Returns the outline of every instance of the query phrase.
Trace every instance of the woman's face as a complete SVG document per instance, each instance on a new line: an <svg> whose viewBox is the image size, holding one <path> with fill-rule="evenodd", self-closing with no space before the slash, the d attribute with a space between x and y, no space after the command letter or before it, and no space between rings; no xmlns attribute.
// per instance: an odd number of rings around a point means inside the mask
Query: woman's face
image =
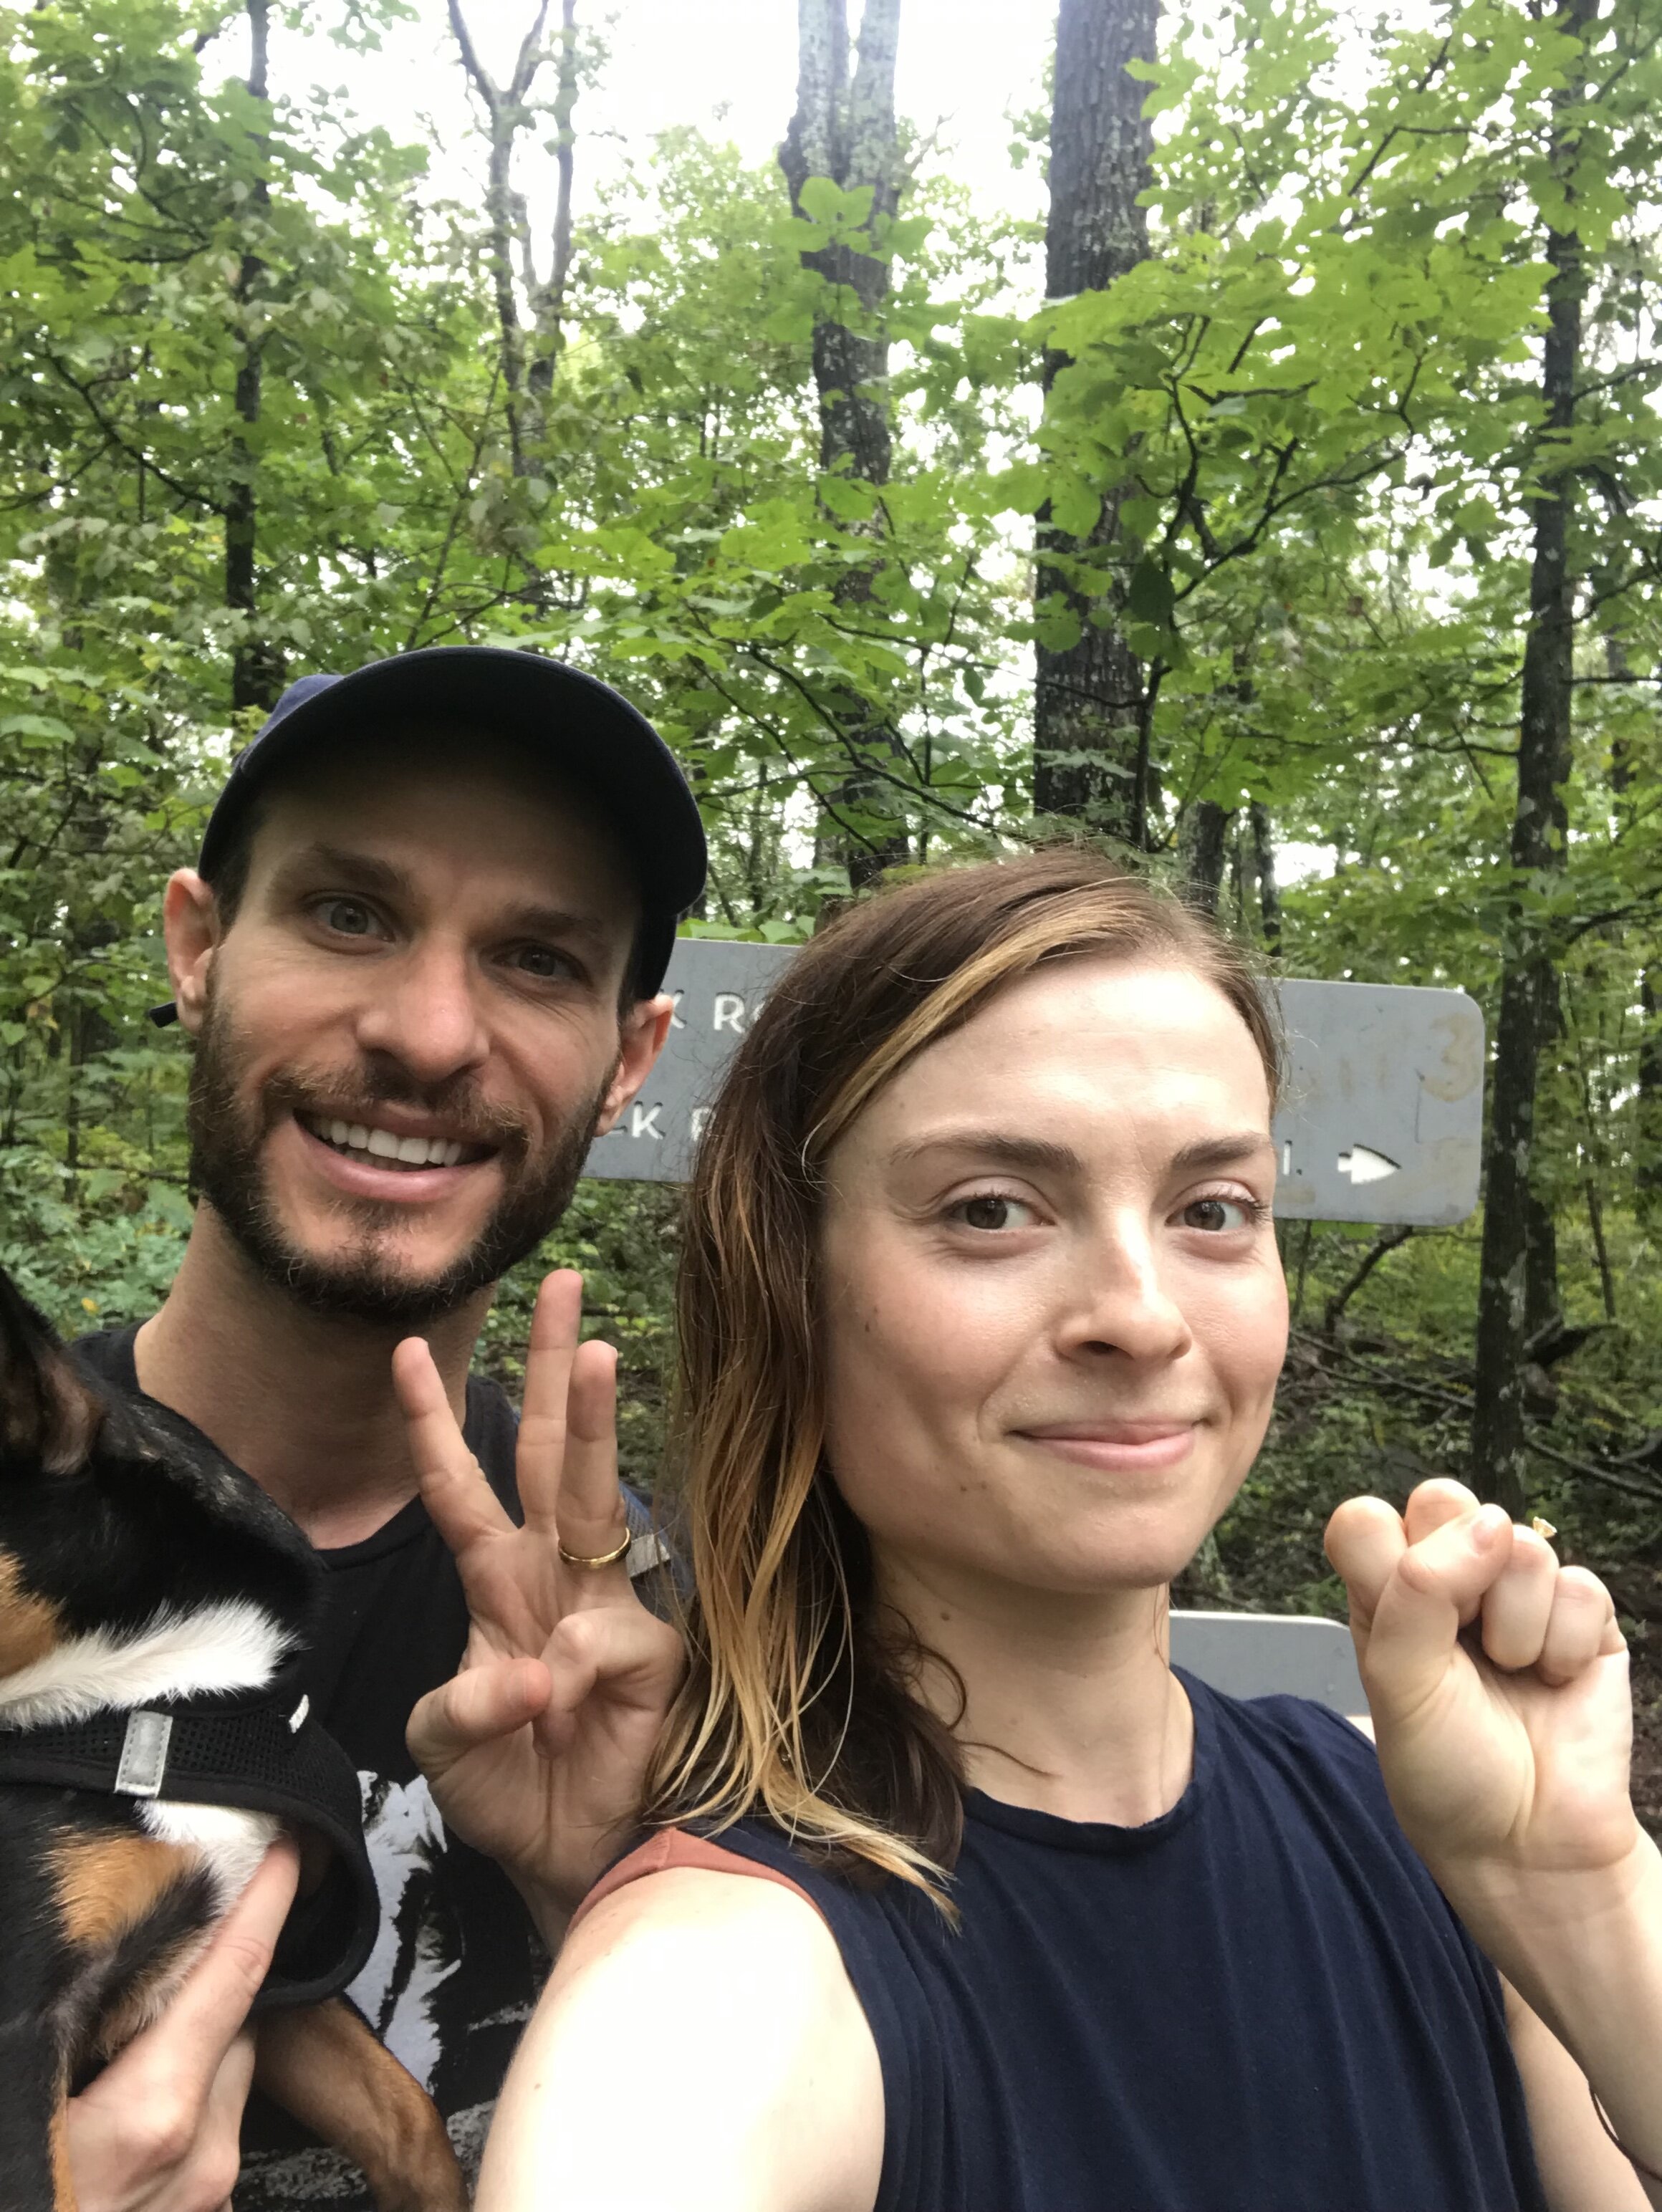
<svg viewBox="0 0 1662 2212"><path fill-rule="evenodd" d="M830 1464L839 1490L871 1534L879 1561L1060 1593L1155 1586L1181 1569L1227 1504L1261 1445L1286 1345L1287 1300L1269 1213L1275 1176L1266 1078L1250 1031L1215 987L1178 968L1087 958L1052 965L1014 984L964 1027L925 1050L873 1101L831 1150L823 1247Z"/></svg>

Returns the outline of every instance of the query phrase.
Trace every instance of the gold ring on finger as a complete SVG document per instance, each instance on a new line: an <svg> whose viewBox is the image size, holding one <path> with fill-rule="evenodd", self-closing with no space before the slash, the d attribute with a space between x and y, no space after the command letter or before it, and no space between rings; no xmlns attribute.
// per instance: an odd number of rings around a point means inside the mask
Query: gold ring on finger
<svg viewBox="0 0 1662 2212"><path fill-rule="evenodd" d="M581 1570L594 1571L611 1566L623 1560L632 1547L634 1533L627 1528L621 1540L612 1548L599 1555L585 1556L574 1553L561 1541L557 1547L559 1559L567 1565Z"/></svg>

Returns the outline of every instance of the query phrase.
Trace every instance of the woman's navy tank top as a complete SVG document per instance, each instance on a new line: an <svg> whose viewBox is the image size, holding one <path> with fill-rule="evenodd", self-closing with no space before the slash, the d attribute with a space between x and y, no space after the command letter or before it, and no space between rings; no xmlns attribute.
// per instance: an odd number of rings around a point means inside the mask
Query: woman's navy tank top
<svg viewBox="0 0 1662 2212"><path fill-rule="evenodd" d="M1395 1823L1371 1743L1336 1715L1294 1698L1230 1700L1185 1674L1196 1729L1193 1781L1171 1813L1138 1829L1072 1822L971 1793L953 1891L962 1929L901 1883L862 1892L814 1868L772 1829L746 1823L712 1841L800 1887L829 1923L877 2044L886 2095L886 2146L877 2212L1545 2212L1498 1983Z"/></svg>

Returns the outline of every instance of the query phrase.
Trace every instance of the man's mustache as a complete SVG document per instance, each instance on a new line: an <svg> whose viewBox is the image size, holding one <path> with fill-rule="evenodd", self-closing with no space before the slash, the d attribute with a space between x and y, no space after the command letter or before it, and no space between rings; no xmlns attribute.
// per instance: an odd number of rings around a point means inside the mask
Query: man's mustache
<svg viewBox="0 0 1662 2212"><path fill-rule="evenodd" d="M533 1135L525 1117L483 1097L470 1080L425 1086L397 1067L363 1066L344 1079L340 1071L284 1070L268 1079L261 1090L263 1133L268 1133L285 1114L303 1114L317 1119L363 1122L372 1121L376 1106L397 1105L443 1121L447 1135L466 1145L488 1147L512 1164L528 1156Z"/></svg>

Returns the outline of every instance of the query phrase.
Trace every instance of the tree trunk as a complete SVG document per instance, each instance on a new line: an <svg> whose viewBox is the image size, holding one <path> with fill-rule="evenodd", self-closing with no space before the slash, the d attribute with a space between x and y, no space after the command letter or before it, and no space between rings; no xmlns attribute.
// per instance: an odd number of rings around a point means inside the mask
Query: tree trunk
<svg viewBox="0 0 1662 2212"><path fill-rule="evenodd" d="M1532 1181L1526 1197L1527 1205L1524 1334L1526 1341L1562 1320L1562 1300L1559 1289L1555 1211Z"/></svg>
<svg viewBox="0 0 1662 2212"><path fill-rule="evenodd" d="M1523 1371L1530 1304L1542 1302L1545 1233L1531 1175L1539 1058L1556 1028L1556 977L1552 952L1529 908L1533 882L1565 866L1568 822L1566 792L1571 765L1575 591L1567 557L1575 483L1571 471L1547 471L1533 507L1531 617L1522 672L1516 804L1511 840L1514 892L1505 933L1486 1169L1471 1449L1474 1487L1519 1518L1526 1504L1527 1455ZM1560 445L1573 430L1586 279L1580 237L1573 231L1551 230L1547 239L1549 324L1543 348L1543 439ZM1574 137L1557 117L1579 94L1574 76L1555 97L1551 166L1573 193ZM1575 0L1562 21L1570 34L1581 37L1592 18L1597 0Z"/></svg>
<svg viewBox="0 0 1662 2212"><path fill-rule="evenodd" d="M1057 21L1046 239L1046 293L1052 300L1105 288L1148 253L1147 222L1139 198L1151 181L1152 131L1141 112L1148 89L1125 72L1128 62L1155 60L1160 0L1061 0ZM1037 598L1064 605L1080 626L1076 642L1059 649L1039 645L1036 656L1034 800L1037 811L1079 817L1135 846L1146 848L1155 793L1144 672L1119 631L1115 605L1081 594L1055 562L1100 554L1117 538L1119 495L1111 494L1088 539L1075 541L1040 518ZM1044 369L1046 391L1066 361L1052 354Z"/></svg>
<svg viewBox="0 0 1662 2212"><path fill-rule="evenodd" d="M1257 879L1260 922L1265 945L1269 953L1278 953L1281 947L1282 919L1278 885L1275 878L1273 829L1267 809L1260 802L1252 801L1249 808L1249 818L1252 846L1252 863Z"/></svg>
<svg viewBox="0 0 1662 2212"><path fill-rule="evenodd" d="M551 388L557 362L563 341L564 304L572 252L572 201L575 167L575 109L579 87L579 61L575 19L575 0L563 0L560 58L553 110L557 183L550 275L546 283L535 288L533 294L534 331L533 355L527 374L527 387L540 403Z"/></svg>
<svg viewBox="0 0 1662 2212"><path fill-rule="evenodd" d="M900 0L864 0L853 74L845 0L798 0L799 65L796 106L778 156L797 216L804 216L801 192L809 178L825 177L847 191L869 188L873 201L865 234L897 211L901 174L893 98ZM890 343L880 320L888 290L887 262L846 241L802 254L803 265L855 296L862 319L857 330L825 315L815 320L813 362L821 432L821 469L846 473L877 487L889 480L892 446L887 386ZM821 823L815 854L840 860L856 890L910 857L910 838L894 803L895 787L866 764L881 769L901 756L892 732L869 702L851 692L838 692L824 701L853 769L829 796L831 821ZM836 589L838 604L856 608L869 602L874 569L859 566L845 571Z"/></svg>
<svg viewBox="0 0 1662 2212"><path fill-rule="evenodd" d="M1653 1224L1662 1218L1662 968L1647 963L1640 977L1641 1028L1637 1059L1637 1101L1638 1145L1635 1176L1637 1201L1641 1218Z"/></svg>
<svg viewBox="0 0 1662 2212"><path fill-rule="evenodd" d="M525 205L513 186L513 163L518 137L532 118L527 100L547 52L541 40L551 0L539 0L508 84L499 84L483 65L474 45L460 0L447 0L448 19L464 69L485 112L489 147L486 204L486 256L495 301L511 469L515 477L532 474L543 432L542 399L551 382L553 343L539 349L527 331L520 313L516 264L523 270L527 291L545 311L545 289L536 285ZM565 0L563 15L563 40L556 117L561 133L559 204L557 208L554 272L556 329L569 256L572 107L576 98L575 0ZM549 359L546 376L540 373L545 349ZM561 257L561 220L564 224L564 260Z"/></svg>
<svg viewBox="0 0 1662 2212"><path fill-rule="evenodd" d="M271 708L282 690L283 659L269 641L258 635L258 502L257 462L250 434L258 427L261 411L264 339L252 330L249 311L265 264L250 245L244 245L233 294L243 343L233 393L237 424L231 439L224 526L224 597L226 606L243 617L233 650L231 702L234 709ZM252 99L268 102L269 0L247 0L252 55L247 88ZM263 174L256 180L248 202L253 225L263 226L270 204L269 186ZM258 142L263 157L270 143L263 135Z"/></svg>
<svg viewBox="0 0 1662 2212"><path fill-rule="evenodd" d="M1178 826L1178 850L1181 890L1190 903L1215 916L1217 913L1225 863L1227 839L1233 815L1215 801L1202 799L1185 809Z"/></svg>
<svg viewBox="0 0 1662 2212"><path fill-rule="evenodd" d="M1647 959L1638 971L1640 1030L1636 1060L1635 1192L1636 1210L1642 1223L1652 1227L1662 1218L1662 968ZM1610 784L1626 827L1633 827L1631 800L1636 785L1629 742L1621 738L1611 747ZM1607 668L1612 678L1624 682L1637 680L1619 639L1607 633L1605 642Z"/></svg>

